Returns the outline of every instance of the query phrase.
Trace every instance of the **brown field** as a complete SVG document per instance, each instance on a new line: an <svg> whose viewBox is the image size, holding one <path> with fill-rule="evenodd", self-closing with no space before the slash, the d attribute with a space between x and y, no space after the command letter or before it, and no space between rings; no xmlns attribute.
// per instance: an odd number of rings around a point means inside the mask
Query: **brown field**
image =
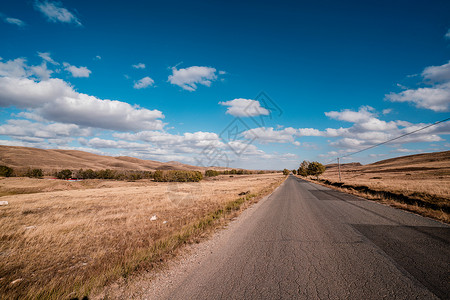
<svg viewBox="0 0 450 300"><path fill-rule="evenodd" d="M83 296L120 277L126 277L139 268L149 269L185 243L204 234L206 228L218 219L223 219L226 212L237 210L244 201L253 201L270 192L286 178L280 174L262 174L260 175L220 176L195 183L157 183L145 180L134 182L123 182L96 180L69 182L55 180L20 178L5 178L0 180L1 201L9 201L8 205L0 207L0 296L7 298L66 298ZM244 197L241 192L248 192Z"/></svg>
<svg viewBox="0 0 450 300"><path fill-rule="evenodd" d="M355 163L341 165L341 182L347 185L354 186L365 186L376 191L386 191L424 201L428 203L447 208L447 210L450 206L450 151L431 153L407 156L381 161L367 165L362 165ZM434 212L422 207L415 207L399 203L395 203L395 199L382 199L391 204L448 222L450 221L448 214L439 210ZM339 182L338 169L336 164L332 165L328 165L324 174L319 177L332 182Z"/></svg>

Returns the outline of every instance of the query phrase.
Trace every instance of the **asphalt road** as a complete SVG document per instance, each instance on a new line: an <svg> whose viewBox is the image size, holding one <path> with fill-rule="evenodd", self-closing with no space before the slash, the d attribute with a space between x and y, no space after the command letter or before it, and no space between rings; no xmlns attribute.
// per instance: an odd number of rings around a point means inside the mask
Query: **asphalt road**
<svg viewBox="0 0 450 300"><path fill-rule="evenodd" d="M270 196L261 202L241 220L232 224L208 252L194 264L172 278L160 297L172 299L384 299L450 299L450 293L450 226L406 212L342 193L291 176Z"/></svg>

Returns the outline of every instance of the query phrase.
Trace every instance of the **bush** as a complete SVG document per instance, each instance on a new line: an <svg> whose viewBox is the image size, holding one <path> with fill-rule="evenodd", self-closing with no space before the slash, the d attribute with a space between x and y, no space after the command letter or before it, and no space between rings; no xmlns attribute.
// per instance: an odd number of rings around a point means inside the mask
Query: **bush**
<svg viewBox="0 0 450 300"><path fill-rule="evenodd" d="M56 174L56 177L59 179L63 179L67 180L71 178L72 174L72 171L68 169L63 169L65 170L62 170Z"/></svg>
<svg viewBox="0 0 450 300"><path fill-rule="evenodd" d="M5 177L9 177L13 176L14 172L15 171L11 168L3 165L0 165L0 176Z"/></svg>
<svg viewBox="0 0 450 300"><path fill-rule="evenodd" d="M116 172L114 170L106 169L104 170L99 170L95 172L96 174L96 178L101 179L114 179L116 176Z"/></svg>
<svg viewBox="0 0 450 300"><path fill-rule="evenodd" d="M28 169L25 175L26 176L32 178L43 178L43 173L42 169Z"/></svg>
<svg viewBox="0 0 450 300"><path fill-rule="evenodd" d="M290 171L288 169L284 169L283 171L283 175L289 175Z"/></svg>
<svg viewBox="0 0 450 300"><path fill-rule="evenodd" d="M214 177L220 175L220 172L215 170L206 170L205 173L205 177Z"/></svg>
<svg viewBox="0 0 450 300"><path fill-rule="evenodd" d="M292 172L295 176L297 173L297 171L295 170L296 169L292 170Z"/></svg>
<svg viewBox="0 0 450 300"><path fill-rule="evenodd" d="M201 172L197 171L192 171L170 170L166 171L158 170L154 172L154 176L153 177L155 181L160 182L197 182L203 179L203 176Z"/></svg>

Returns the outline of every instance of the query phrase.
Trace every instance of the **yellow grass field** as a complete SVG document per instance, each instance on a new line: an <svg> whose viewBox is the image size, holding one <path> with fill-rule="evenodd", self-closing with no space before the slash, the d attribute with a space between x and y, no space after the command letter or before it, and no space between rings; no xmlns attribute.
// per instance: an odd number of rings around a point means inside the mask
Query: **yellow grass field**
<svg viewBox="0 0 450 300"><path fill-rule="evenodd" d="M260 175L220 176L195 183L157 183L150 181L125 182L94 180L71 182L55 180L20 178L5 178L0 181L0 201L8 201L8 205L0 207L0 294L6 298L64 298L87 295L91 291L121 276L127 276L137 267L150 268L156 254L169 248L167 240L206 216L239 198L256 198L271 191L286 178L280 174L262 174ZM243 196L239 196L243 192L250 192Z"/></svg>

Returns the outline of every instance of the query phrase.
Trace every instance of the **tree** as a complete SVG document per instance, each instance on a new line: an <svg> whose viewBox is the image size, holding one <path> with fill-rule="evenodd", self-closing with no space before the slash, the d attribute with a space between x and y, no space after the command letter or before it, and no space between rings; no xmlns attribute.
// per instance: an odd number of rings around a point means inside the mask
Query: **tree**
<svg viewBox="0 0 450 300"><path fill-rule="evenodd" d="M68 169L63 169L65 170L62 170L56 174L57 178L61 179L65 179L66 180L70 179L72 175L72 171Z"/></svg>
<svg viewBox="0 0 450 300"><path fill-rule="evenodd" d="M297 171L295 170L296 169L292 170L292 172L295 176L297 173Z"/></svg>
<svg viewBox="0 0 450 300"><path fill-rule="evenodd" d="M305 177L309 175L308 172L308 167L310 164L310 162L304 160L300 165L300 166L297 173L302 176Z"/></svg>
<svg viewBox="0 0 450 300"><path fill-rule="evenodd" d="M289 175L290 171L288 169L284 169L283 171L283 175Z"/></svg>
<svg viewBox="0 0 450 300"><path fill-rule="evenodd" d="M28 177L33 178L31 177L38 178L43 178L43 173L42 169L28 169L28 170L25 175Z"/></svg>
<svg viewBox="0 0 450 300"><path fill-rule="evenodd" d="M14 172L15 171L11 168L3 165L0 165L0 176L5 177L9 177L13 176Z"/></svg>
<svg viewBox="0 0 450 300"><path fill-rule="evenodd" d="M308 175L316 176L318 180L319 179L319 175L321 175L325 170L326 169L325 166L318 162L311 162L308 166L308 167L307 171Z"/></svg>

